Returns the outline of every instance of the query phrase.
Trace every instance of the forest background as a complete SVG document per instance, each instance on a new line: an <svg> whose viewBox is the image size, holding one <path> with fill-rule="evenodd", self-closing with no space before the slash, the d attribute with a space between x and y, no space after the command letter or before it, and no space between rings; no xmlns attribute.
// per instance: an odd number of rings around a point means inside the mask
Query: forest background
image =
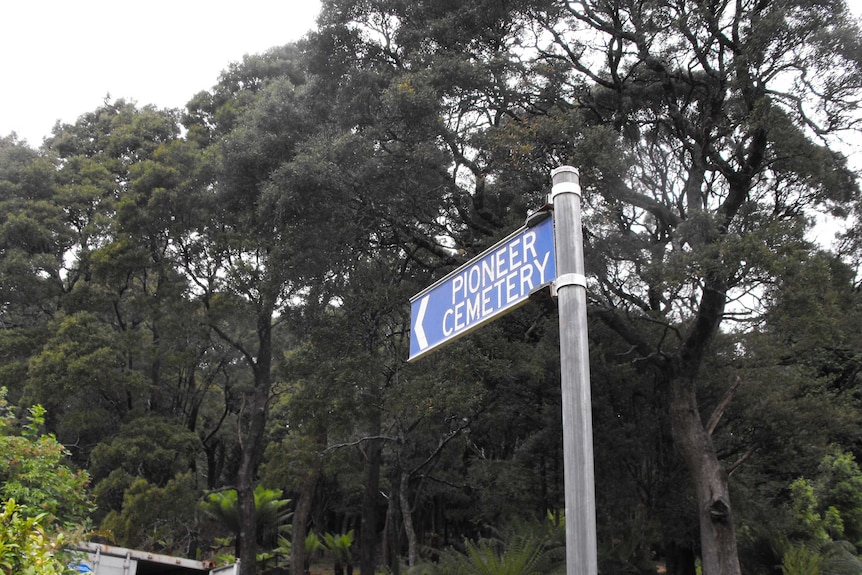
<svg viewBox="0 0 862 575"><path fill-rule="evenodd" d="M193 557L235 551L245 575L257 571L252 557L290 545L293 573L304 569L309 534L356 534L347 557L363 573L431 570L508 547L554 562L553 537L541 529L564 524L557 316L552 300L535 302L417 363L407 364L410 296L511 232L546 201L552 168L570 163L581 173L588 289L600 572L702 574L859 571L862 540L860 254L858 177L841 151L858 130L862 50L859 28L843 1L495 0L441 1L327 0L315 30L304 39L228 65L217 84L177 111L108 100L72 124L59 125L38 150L10 135L0 140L0 358L0 383L11 406L2 410L4 452L42 456L4 458L2 493L44 524L91 529L116 544ZM833 245L812 241L811 226L824 216L849 225ZM289 538L281 540L266 517L283 517L292 512ZM58 466L55 438L74 472L43 481ZM541 533L539 547L527 549L524 533ZM91 503L76 497L88 479Z"/></svg>

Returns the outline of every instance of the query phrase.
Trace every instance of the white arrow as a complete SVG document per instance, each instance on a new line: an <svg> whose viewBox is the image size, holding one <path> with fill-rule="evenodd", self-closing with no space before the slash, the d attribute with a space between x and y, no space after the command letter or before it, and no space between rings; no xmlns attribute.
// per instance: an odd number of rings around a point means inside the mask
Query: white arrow
<svg viewBox="0 0 862 575"><path fill-rule="evenodd" d="M430 296L430 294L424 297L421 301L414 326L414 333L421 351L428 347L428 341L422 325Z"/></svg>

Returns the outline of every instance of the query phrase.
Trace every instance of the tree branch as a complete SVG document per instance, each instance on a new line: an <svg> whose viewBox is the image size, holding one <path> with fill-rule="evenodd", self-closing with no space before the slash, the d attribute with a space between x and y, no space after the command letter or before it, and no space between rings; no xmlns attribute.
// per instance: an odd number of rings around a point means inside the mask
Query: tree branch
<svg viewBox="0 0 862 575"><path fill-rule="evenodd" d="M473 417L468 418L464 418L461 425L454 429L449 431L439 442L438 445L432 453L422 462L409 471L409 476L411 477L438 457L446 445L457 436L471 424Z"/></svg>
<svg viewBox="0 0 862 575"><path fill-rule="evenodd" d="M755 454L757 450L757 446L752 446L735 462L729 467L728 472L728 476L732 475L737 469L741 467L743 463L749 459Z"/></svg>
<svg viewBox="0 0 862 575"><path fill-rule="evenodd" d="M706 434L711 437L727 408L735 396L737 391L741 384L741 379L737 376L733 385L729 388L720 402L713 412L705 428Z"/></svg>
<svg viewBox="0 0 862 575"><path fill-rule="evenodd" d="M653 348L647 341L643 339L630 323L623 321L613 309L591 306L588 310L588 314L592 316L597 317L609 328L616 333L636 350L641 357L657 360L657 357Z"/></svg>
<svg viewBox="0 0 862 575"><path fill-rule="evenodd" d="M322 454L339 449L358 446L365 442L377 440L381 440L394 442L398 439L388 436L378 435L376 436L372 436L364 437L352 442L350 442L332 445L324 449L321 453Z"/></svg>

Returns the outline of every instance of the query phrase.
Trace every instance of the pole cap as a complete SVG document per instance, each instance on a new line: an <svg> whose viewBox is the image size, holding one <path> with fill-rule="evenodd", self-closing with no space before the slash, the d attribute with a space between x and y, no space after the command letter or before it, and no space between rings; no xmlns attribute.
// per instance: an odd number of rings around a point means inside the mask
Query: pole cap
<svg viewBox="0 0 862 575"><path fill-rule="evenodd" d="M552 182L554 184L568 182L579 183L579 171L573 166L564 165L551 170Z"/></svg>
<svg viewBox="0 0 862 575"><path fill-rule="evenodd" d="M571 193L581 197L581 190L579 180L579 173L577 169L571 166L564 165L552 170L551 174L552 178L552 187L551 198L553 202L556 197L562 194Z"/></svg>

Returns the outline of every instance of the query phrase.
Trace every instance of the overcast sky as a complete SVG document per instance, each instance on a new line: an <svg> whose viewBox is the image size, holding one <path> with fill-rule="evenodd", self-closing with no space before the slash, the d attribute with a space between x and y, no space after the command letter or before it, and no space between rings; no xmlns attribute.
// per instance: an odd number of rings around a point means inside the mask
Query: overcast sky
<svg viewBox="0 0 862 575"><path fill-rule="evenodd" d="M100 106L109 93L112 100L121 98L164 108L182 107L196 93L217 84L219 73L248 54L253 54L297 40L314 27L320 7L320 0L247 0L225 3L208 0L152 0L133 2L126 0L7 0L0 12L0 138L14 131L34 147L40 145L57 120L68 123Z"/></svg>

